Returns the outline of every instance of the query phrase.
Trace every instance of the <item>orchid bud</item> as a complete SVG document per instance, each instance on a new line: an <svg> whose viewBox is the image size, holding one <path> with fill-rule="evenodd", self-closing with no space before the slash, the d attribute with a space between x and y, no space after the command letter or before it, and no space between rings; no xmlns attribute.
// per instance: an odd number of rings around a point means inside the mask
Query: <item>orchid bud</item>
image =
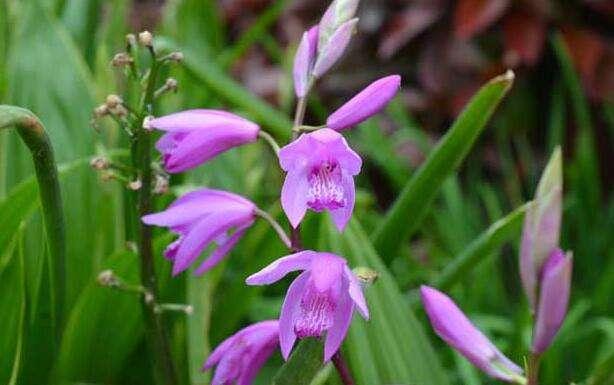
<svg viewBox="0 0 614 385"><path fill-rule="evenodd" d="M295 90L297 97L301 98L305 97L308 91L311 73L316 60L318 36L318 26L314 26L304 33L296 53L294 61L294 66L293 71Z"/></svg>
<svg viewBox="0 0 614 385"><path fill-rule="evenodd" d="M130 57L127 53L121 52L123 53L117 53L112 60L111 64L115 67L120 67L128 65L132 63L133 61L132 57Z"/></svg>
<svg viewBox="0 0 614 385"><path fill-rule="evenodd" d="M183 61L184 57L184 55L182 52L176 51L171 53L168 56L169 60L173 61L178 63Z"/></svg>
<svg viewBox="0 0 614 385"><path fill-rule="evenodd" d="M561 326L567 311L570 292L572 269L572 255L569 251L566 256L561 249L555 249L545 264L541 273L541 280L539 300L534 328L532 348L533 353L539 354L543 352L548 348Z"/></svg>
<svg viewBox="0 0 614 385"><path fill-rule="evenodd" d="M522 369L500 352L494 344L472 324L462 311L447 295L429 286L422 286L420 290L422 301L431 324L436 333L448 344L464 356L473 364L490 376L503 381L514 382L522 376Z"/></svg>
<svg viewBox="0 0 614 385"><path fill-rule="evenodd" d="M320 77L332 67L344 53L348 45L355 30L358 19L354 18L345 22L337 29L323 46L320 46L321 38L318 47L319 53L314 67L313 74L316 78Z"/></svg>
<svg viewBox="0 0 614 385"><path fill-rule="evenodd" d="M110 164L109 160L105 157L101 156L93 157L90 161L90 166L95 170L105 170L109 168Z"/></svg>
<svg viewBox="0 0 614 385"><path fill-rule="evenodd" d="M106 97L106 99L105 103L108 108L112 110L123 103L123 100L117 95L111 94Z"/></svg>
<svg viewBox="0 0 614 385"><path fill-rule="evenodd" d="M562 157L560 148L556 148L545 170L539 183L534 200L526 211L520 250L520 273L523 287L528 298L532 311L535 311L539 273L550 254L558 245L562 212Z"/></svg>
<svg viewBox="0 0 614 385"><path fill-rule="evenodd" d="M130 33L126 35L126 45L130 48L135 47L137 44L137 40L136 36L132 33Z"/></svg>
<svg viewBox="0 0 614 385"><path fill-rule="evenodd" d="M380 79L372 83L328 117L327 122L327 126L332 129L339 131L352 127L360 123L381 111L392 99L396 94L400 86L401 78L399 75L392 75Z"/></svg>
<svg viewBox="0 0 614 385"><path fill-rule="evenodd" d="M140 33L139 32L138 39L139 43L142 45L146 47L152 47L153 45L153 35L148 31L144 31Z"/></svg>
<svg viewBox="0 0 614 385"><path fill-rule="evenodd" d="M324 14L319 24L318 51L320 53L340 26L354 17L360 0L335 0L328 8Z"/></svg>

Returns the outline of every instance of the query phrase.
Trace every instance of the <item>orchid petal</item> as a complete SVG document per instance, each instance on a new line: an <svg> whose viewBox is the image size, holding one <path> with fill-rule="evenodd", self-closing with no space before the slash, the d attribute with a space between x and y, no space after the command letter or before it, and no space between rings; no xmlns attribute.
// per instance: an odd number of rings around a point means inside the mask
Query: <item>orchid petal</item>
<svg viewBox="0 0 614 385"><path fill-rule="evenodd" d="M292 283L288 289L281 310L279 321L279 332L280 346L283 358L287 361L297 337L294 331L294 327L295 313L299 310L301 298L306 284L310 276L309 272L302 272Z"/></svg>
<svg viewBox="0 0 614 385"><path fill-rule="evenodd" d="M354 208L355 202L355 190L354 181L352 177L345 172L342 172L342 184L344 191L345 202L345 206L340 208L336 209L330 211L332 218L339 232L342 232L345 228L351 217Z"/></svg>
<svg viewBox="0 0 614 385"><path fill-rule="evenodd" d="M363 293L362 288L360 283L354 274L349 268L350 267L344 266L344 273L349 283L348 290L350 296L357 308L362 317L367 321L370 317L369 312L366 300Z"/></svg>
<svg viewBox="0 0 614 385"><path fill-rule="evenodd" d="M252 275L245 280L248 285L266 285L277 281L292 271L308 269L314 256L316 253L308 250L307 251L303 251L280 258L275 261L260 271Z"/></svg>
<svg viewBox="0 0 614 385"><path fill-rule="evenodd" d="M188 268L190 264L194 261L208 244L221 234L234 226L240 225L246 222L250 218L241 212L237 213L220 212L212 214L206 217L195 225L182 241L175 257L175 262L173 266L173 275L176 275Z"/></svg>
<svg viewBox="0 0 614 385"><path fill-rule="evenodd" d="M295 228L297 228L306 213L307 207L307 193L309 186L305 168L291 169L287 174L282 188L281 197L281 201L282 207L291 224Z"/></svg>
<svg viewBox="0 0 614 385"><path fill-rule="evenodd" d="M333 323L329 330L327 331L324 348L324 362L329 361L334 354L338 351L346 335L352 319L353 309L353 303L350 297L345 294L343 290L337 302L337 307L335 311Z"/></svg>
<svg viewBox="0 0 614 385"><path fill-rule="evenodd" d="M201 275L217 265L228 253L238 242L244 234L248 227L251 226L252 222L250 222L238 228L235 233L231 236L222 244L207 258L203 262L196 270L194 273L196 275Z"/></svg>

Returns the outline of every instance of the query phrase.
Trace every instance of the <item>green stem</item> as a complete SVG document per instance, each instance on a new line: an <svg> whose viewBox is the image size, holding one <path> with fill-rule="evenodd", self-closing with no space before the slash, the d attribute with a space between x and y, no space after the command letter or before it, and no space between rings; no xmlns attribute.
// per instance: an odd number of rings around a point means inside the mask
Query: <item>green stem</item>
<svg viewBox="0 0 614 385"><path fill-rule="evenodd" d="M46 235L49 247L50 259L50 275L52 303L52 315L51 320L55 334L55 348L59 347L62 331L62 325L65 285L65 255L66 251L65 238L65 223L57 167L54 159L53 148L43 125L37 117L29 110L14 106L0 105L0 129L14 126L31 153L35 168L42 208Z"/></svg>
<svg viewBox="0 0 614 385"><path fill-rule="evenodd" d="M137 220L138 248L141 263L141 282L146 291L151 296L144 296L142 306L145 324L145 330L147 342L154 356L155 379L161 384L170 385L177 384L175 370L170 351L170 347L164 325L164 320L161 313L155 311L158 297L158 290L155 270L152 240L152 228ZM151 166L151 160L152 137L151 133L143 128L141 123L145 117L153 111L153 102L159 64L155 58L155 53L151 47L152 64L144 96L142 100L140 117L134 125L133 130L135 134L132 145L133 167L138 170L136 176L142 183L141 187L136 193L136 201L137 219L141 217L152 212L152 192L153 174Z"/></svg>

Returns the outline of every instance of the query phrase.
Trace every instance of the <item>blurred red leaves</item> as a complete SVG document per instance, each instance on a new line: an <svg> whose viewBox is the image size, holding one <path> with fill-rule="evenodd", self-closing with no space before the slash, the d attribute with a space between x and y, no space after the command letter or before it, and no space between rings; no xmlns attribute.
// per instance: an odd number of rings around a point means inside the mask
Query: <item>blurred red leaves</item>
<svg viewBox="0 0 614 385"><path fill-rule="evenodd" d="M457 38L464 39L469 39L488 28L502 16L510 4L510 0L459 0L456 4L454 15L454 33Z"/></svg>

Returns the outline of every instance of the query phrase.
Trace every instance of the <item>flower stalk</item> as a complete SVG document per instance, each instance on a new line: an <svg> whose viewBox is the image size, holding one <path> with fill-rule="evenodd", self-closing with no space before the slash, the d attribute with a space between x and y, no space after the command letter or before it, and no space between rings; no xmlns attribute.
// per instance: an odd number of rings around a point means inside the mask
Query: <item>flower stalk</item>
<svg viewBox="0 0 614 385"><path fill-rule="evenodd" d="M170 348L164 325L164 320L161 313L156 311L156 302L158 295L158 289L155 271L152 241L152 228L138 220L134 225L138 227L134 233L138 234L138 251L141 263L141 283L145 290L152 295L151 299L144 298L142 302L146 333L146 338L154 357L155 376L161 384L173 385L177 383L174 365L171 357ZM135 179L139 179L142 183L141 188L135 191L136 199L136 217L141 217L152 212L152 185L153 181L152 158L151 154L152 142L151 132L143 128L142 122L152 111L159 63L156 59L155 51L152 45L147 46L150 53L152 62L139 112L139 119L135 120L132 129L134 135L131 148L133 167L136 171Z"/></svg>

